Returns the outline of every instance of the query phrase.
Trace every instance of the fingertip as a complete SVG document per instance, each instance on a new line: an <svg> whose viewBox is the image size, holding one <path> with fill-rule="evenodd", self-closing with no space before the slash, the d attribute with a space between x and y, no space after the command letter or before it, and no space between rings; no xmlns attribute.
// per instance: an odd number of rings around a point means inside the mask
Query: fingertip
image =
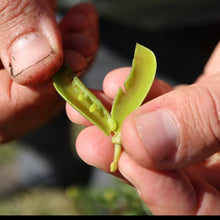
<svg viewBox="0 0 220 220"><path fill-rule="evenodd" d="M80 3L71 8L67 13L65 17L61 20L60 25L59 24L62 33L66 35L69 34L75 34L77 37L80 33L79 38L78 40L80 44L80 38L87 36L91 39L92 39L92 43L97 47L98 47L99 41L99 29L98 14L94 5L90 3ZM75 48L78 45L74 45Z"/></svg>
<svg viewBox="0 0 220 220"><path fill-rule="evenodd" d="M63 45L64 49L70 49L75 51L81 54L86 57L90 57L95 55L97 51L98 47L98 41L87 34L83 33L72 33L68 34L64 34L63 37Z"/></svg>
<svg viewBox="0 0 220 220"><path fill-rule="evenodd" d="M38 62L34 63L34 64L27 67L18 73L19 74L14 75L13 68L14 67L10 64L10 71L13 81L14 81L19 84L27 86L36 86L40 84L44 83L51 79L55 72L59 70L63 63L63 53L60 49L60 51L51 51L51 53L47 56Z"/></svg>
<svg viewBox="0 0 220 220"><path fill-rule="evenodd" d="M79 124L85 126L89 126L91 125L91 121L90 123L86 118L73 108L70 104L66 103L66 113L68 117L70 120L71 121L74 123Z"/></svg>
<svg viewBox="0 0 220 220"><path fill-rule="evenodd" d="M70 13L77 13L87 15L85 16L97 17L97 12L96 8L92 3L84 2L82 3L80 3L76 5L67 12Z"/></svg>
<svg viewBox="0 0 220 220"><path fill-rule="evenodd" d="M96 167L108 173L110 172L110 163L112 162L113 154L113 145L111 142L111 136L106 136L101 130L94 126L89 126L91 127L86 128L81 132L77 138L76 144L76 148L77 152L81 159L85 161L88 164Z"/></svg>
<svg viewBox="0 0 220 220"><path fill-rule="evenodd" d="M119 68L109 72L105 77L103 83L103 90L107 96L111 98L112 99L114 99L118 91L119 87L125 88L124 87L124 83L126 79L130 72L131 68L129 67L122 67L124 68Z"/></svg>
<svg viewBox="0 0 220 220"><path fill-rule="evenodd" d="M91 64L97 52L99 44L98 18L98 16L94 6L89 3L81 3L76 5L68 11L64 18L60 22L59 26L62 33L63 47L66 50L71 50L83 56L87 64L87 68ZM72 63L76 64L73 58Z"/></svg>
<svg viewBox="0 0 220 220"><path fill-rule="evenodd" d="M75 73L73 74L79 75L88 68L88 64L86 58L81 54L75 51L67 49L68 50L64 50L64 57L66 62L70 65L72 70Z"/></svg>
<svg viewBox="0 0 220 220"><path fill-rule="evenodd" d="M5 14L7 14L2 21L0 26L1 44L0 49L2 61L6 70L10 73L13 80L20 84L30 86L36 85L49 80L55 72L59 69L63 62L63 53L61 39L59 31L54 14L53 13L50 6L47 1L12 1L5 7ZM8 24L13 21L13 26Z"/></svg>
<svg viewBox="0 0 220 220"><path fill-rule="evenodd" d="M59 25L60 29L63 34L66 33L81 32L86 32L86 31L90 25L88 20L86 16L78 13L76 14L69 13L60 21Z"/></svg>

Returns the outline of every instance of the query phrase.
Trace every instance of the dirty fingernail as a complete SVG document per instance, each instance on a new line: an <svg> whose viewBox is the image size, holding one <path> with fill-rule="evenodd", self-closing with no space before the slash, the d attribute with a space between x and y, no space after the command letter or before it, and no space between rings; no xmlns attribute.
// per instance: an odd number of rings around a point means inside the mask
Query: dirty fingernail
<svg viewBox="0 0 220 220"><path fill-rule="evenodd" d="M12 44L11 49L11 60L9 66L11 74L14 77L22 73L23 71L44 59L48 57L53 51L52 47L51 47L47 38L43 35L39 33L29 33L16 39L14 43Z"/></svg>

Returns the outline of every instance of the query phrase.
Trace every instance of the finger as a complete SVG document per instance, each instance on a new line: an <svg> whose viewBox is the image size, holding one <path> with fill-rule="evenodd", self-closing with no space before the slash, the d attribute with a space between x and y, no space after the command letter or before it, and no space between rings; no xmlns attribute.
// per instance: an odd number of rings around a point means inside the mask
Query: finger
<svg viewBox="0 0 220 220"><path fill-rule="evenodd" d="M78 32L82 33L86 33L90 35L90 36L98 41L99 41L99 33L98 28L99 30L98 21L98 14L94 5L90 3L82 3L75 6L68 11L66 18L65 17L63 21L61 21L61 31L64 33Z"/></svg>
<svg viewBox="0 0 220 220"><path fill-rule="evenodd" d="M107 136L95 126L92 126L85 129L81 132L77 138L76 145L77 152L82 159L87 163L90 165L94 166L101 169L109 174L110 164L113 157L113 146L111 143L111 136Z"/></svg>
<svg viewBox="0 0 220 220"><path fill-rule="evenodd" d="M206 171L206 176L208 176L208 178L206 178L206 182L210 182L208 183L213 186L213 187L219 191L220 191L220 176L215 174L220 173L220 162L219 164L220 158L220 152L218 152L207 159L205 163L201 163L203 164L199 166L201 167L199 171L199 172L197 171L196 173L202 173L204 176L204 171Z"/></svg>
<svg viewBox="0 0 220 220"><path fill-rule="evenodd" d="M219 113L220 105L220 90L219 86L220 80L220 76L216 74L205 80L190 86L180 87L180 88L163 95L145 104L127 118L123 124L122 129L122 142L126 152L138 163L145 167L164 169L178 169L198 162L205 159L220 150L220 146L219 142L220 138Z"/></svg>
<svg viewBox="0 0 220 220"><path fill-rule="evenodd" d="M207 160L206 161L186 168L184 171L189 178L194 187L195 193L197 194L197 198L198 208L196 212L197 215L215 215L219 213L220 211L219 207L220 207L219 179L219 175L215 174L219 172L219 155L215 154Z"/></svg>
<svg viewBox="0 0 220 220"><path fill-rule="evenodd" d="M120 157L118 167L119 171L115 175L122 179L126 180L135 187L141 197L154 214L204 214L211 213L212 209L209 208L213 207L214 211L218 212L219 202L218 193L208 185L202 186L194 177L193 181L189 179L187 175L180 171L169 171L163 172L148 170L140 166L132 160L126 152L123 152ZM110 137L105 136L97 127L92 126L83 130L78 136L76 144L77 151L80 157L87 163L109 173L109 166L112 160L113 148ZM208 200L210 204L206 205Z"/></svg>
<svg viewBox="0 0 220 220"><path fill-rule="evenodd" d="M104 171L104 172L112 174L120 178L121 179L125 179L121 175L119 171L114 172L116 173L111 173L110 170L110 165L113 159L114 150L114 146L111 142L111 140L112 136L106 136L101 130L94 126L90 126L81 131L77 138L76 143L76 148L77 152L81 159L85 161L88 165L94 166Z"/></svg>
<svg viewBox="0 0 220 220"><path fill-rule="evenodd" d="M178 215L182 214L185 215L191 214L204 215L210 214L214 215L219 213L220 195L218 191L210 184L204 181L204 170L200 173L198 173L202 170L194 169L192 171L190 167L186 174L184 171L157 171L149 170L137 165L128 155L126 152L123 152L120 158L118 166L121 173L136 189L138 193L154 214L165 214L169 215L173 214ZM202 173L202 178L198 176Z"/></svg>
<svg viewBox="0 0 220 220"><path fill-rule="evenodd" d="M108 73L105 78L103 82L103 91L104 91L106 95L112 99L114 99L118 91L118 89L120 86L123 90L124 88L124 83L126 80L131 70L131 68L129 67L122 67L124 68L119 68ZM155 79L149 92L146 98L145 102L150 100L154 98L172 90L172 87L163 81L158 79Z"/></svg>
<svg viewBox="0 0 220 220"><path fill-rule="evenodd" d="M99 42L98 19L97 11L93 5L89 3L82 3L75 6L68 11L66 16L62 19L59 25L62 34L63 40L63 44L65 56L65 60L69 63L73 70L75 74L80 75L86 71L90 66L96 55L98 48Z"/></svg>
<svg viewBox="0 0 220 220"><path fill-rule="evenodd" d="M141 197L148 206L153 213L154 214L195 214L197 207L197 200L195 191L193 186L187 177L182 173L178 171L160 172L146 169L138 165L124 152L120 157L118 166L121 173L129 182L133 184L136 189Z"/></svg>
<svg viewBox="0 0 220 220"><path fill-rule="evenodd" d="M67 49L65 50L64 51L64 57L65 61L69 64L71 68L74 73L75 74L79 76L80 75L88 69L88 63L86 59L83 55L78 52L77 52L73 50Z"/></svg>
<svg viewBox="0 0 220 220"><path fill-rule="evenodd" d="M82 3L77 5L70 9L65 17L60 22L59 26L63 35L63 39L64 51L65 60L69 63L74 73L79 76L86 71L94 58L98 49L98 16L95 8L92 4L86 3ZM68 116L72 122L86 126L92 125L91 123L78 112L74 109L67 103L66 106L66 111ZM99 92L92 91L98 95L99 97Z"/></svg>
<svg viewBox="0 0 220 220"><path fill-rule="evenodd" d="M116 95L119 88L120 87L124 89L124 83L129 74L131 70L131 68L129 67L122 67L124 68L119 68L109 72L105 77L103 83L103 90L104 92L109 98L114 99Z"/></svg>
<svg viewBox="0 0 220 220"><path fill-rule="evenodd" d="M0 12L1 19L0 26L0 53L2 62L7 71L16 82L25 85L35 85L46 81L51 78L55 71L59 69L63 61L63 57L61 40L57 24L51 8L47 1L42 1L30 0L26 1L12 0L1 1Z"/></svg>
<svg viewBox="0 0 220 220"><path fill-rule="evenodd" d="M86 57L88 57L92 56L96 53L98 46L96 41L88 35L86 34L79 33L75 33L73 34L67 34L63 35L63 45L64 49L70 49L80 53L81 54Z"/></svg>
<svg viewBox="0 0 220 220"><path fill-rule="evenodd" d="M0 70L0 95L1 93L0 100L1 105L0 108L0 143L8 142L24 135L28 132L42 125L52 118L62 109L64 105L63 101L57 93L54 88L51 81L35 87L34 88L23 86L12 81L6 70Z"/></svg>
<svg viewBox="0 0 220 220"><path fill-rule="evenodd" d="M198 208L196 214L199 215L219 215L220 209L219 210L220 204L220 194L213 186L208 184L205 182L192 181L195 190L197 195L198 204Z"/></svg>
<svg viewBox="0 0 220 220"><path fill-rule="evenodd" d="M92 4L88 3L82 3L77 5L70 9L65 17L61 21L59 25L63 36L63 43L64 49L70 49L75 51L81 54L85 57L90 59L94 57L95 53L97 52L99 41L98 20L98 16L97 12L95 8Z"/></svg>
<svg viewBox="0 0 220 220"><path fill-rule="evenodd" d="M51 8L55 13L57 9L57 1L55 0L48 0L48 2Z"/></svg>
<svg viewBox="0 0 220 220"><path fill-rule="evenodd" d="M144 101L144 103L149 101L155 98L173 90L173 89L170 85L163 81L159 79L157 79L155 78L151 87L151 88Z"/></svg>
<svg viewBox="0 0 220 220"><path fill-rule="evenodd" d="M76 124L79 124L85 126L91 126L92 124L92 123L76 110L75 110L70 104L66 103L66 111L67 115L70 120L71 121Z"/></svg>

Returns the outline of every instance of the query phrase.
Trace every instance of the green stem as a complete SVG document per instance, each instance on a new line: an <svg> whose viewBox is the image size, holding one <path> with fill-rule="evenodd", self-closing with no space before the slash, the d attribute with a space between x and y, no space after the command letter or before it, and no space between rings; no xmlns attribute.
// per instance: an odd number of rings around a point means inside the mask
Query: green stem
<svg viewBox="0 0 220 220"><path fill-rule="evenodd" d="M114 156L113 161L110 166L110 170L111 172L115 172L117 169L118 165L118 161L121 153L122 147L122 145L120 144L114 144Z"/></svg>
<svg viewBox="0 0 220 220"><path fill-rule="evenodd" d="M116 172L118 165L118 161L121 154L122 147L121 138L121 134L119 133L115 133L115 135L113 136L111 141L114 145L114 154L113 161L110 166L110 171L112 172Z"/></svg>

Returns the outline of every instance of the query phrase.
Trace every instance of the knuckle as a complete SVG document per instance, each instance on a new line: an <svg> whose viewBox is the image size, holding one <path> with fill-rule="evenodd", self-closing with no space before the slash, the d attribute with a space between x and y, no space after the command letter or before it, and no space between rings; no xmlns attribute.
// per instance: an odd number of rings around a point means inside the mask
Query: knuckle
<svg viewBox="0 0 220 220"><path fill-rule="evenodd" d="M1 25L13 20L13 19L17 17L21 14L22 14L28 3L28 1L17 0L15 1L11 0L7 1L5 0L1 2L0 11L0 17Z"/></svg>
<svg viewBox="0 0 220 220"><path fill-rule="evenodd" d="M38 23L37 21L42 14L41 10L42 8L41 3L43 1L23 0L13 0L7 0L9 1L4 0L4 1L0 3L0 41L6 43L0 47L6 49L7 51L13 41L22 35L26 33L31 32L40 27L38 27Z"/></svg>
<svg viewBox="0 0 220 220"><path fill-rule="evenodd" d="M0 6L0 16L5 15L6 11L6 10L9 6L9 1L5 0L2 0Z"/></svg>
<svg viewBox="0 0 220 220"><path fill-rule="evenodd" d="M40 4L38 1L24 0L15 0L17 1L9 0L8 1L4 0L0 5L0 28L1 26L0 34L0 38L5 38L3 37L10 38L12 34L18 36L23 33L21 32L27 31L31 31L35 25L36 21L40 14Z"/></svg>
<svg viewBox="0 0 220 220"><path fill-rule="evenodd" d="M209 114L209 123L210 131L214 137L217 143L218 147L220 147L220 97L217 97L220 95L218 95L214 92L207 88L206 87L207 95L207 96L209 100L210 106L208 110Z"/></svg>
<svg viewBox="0 0 220 220"><path fill-rule="evenodd" d="M176 159L181 165L181 160L184 165L188 161L199 161L211 155L216 152L220 150L220 99L217 95L217 93L220 94L220 92L216 91L215 88L210 89L207 85L197 83L182 89L180 89L179 98L175 105L181 105L181 108L176 106L177 116L179 123L179 127L180 135L178 151L176 154Z"/></svg>
<svg viewBox="0 0 220 220"><path fill-rule="evenodd" d="M195 128L199 134L203 143L206 146L211 147L212 145L212 150L214 145L215 145L217 149L220 147L220 100L217 95L215 91L215 89L211 89L207 86L201 84L197 84L194 88L195 93L196 97L195 99L191 99L191 103L192 115L194 122Z"/></svg>

